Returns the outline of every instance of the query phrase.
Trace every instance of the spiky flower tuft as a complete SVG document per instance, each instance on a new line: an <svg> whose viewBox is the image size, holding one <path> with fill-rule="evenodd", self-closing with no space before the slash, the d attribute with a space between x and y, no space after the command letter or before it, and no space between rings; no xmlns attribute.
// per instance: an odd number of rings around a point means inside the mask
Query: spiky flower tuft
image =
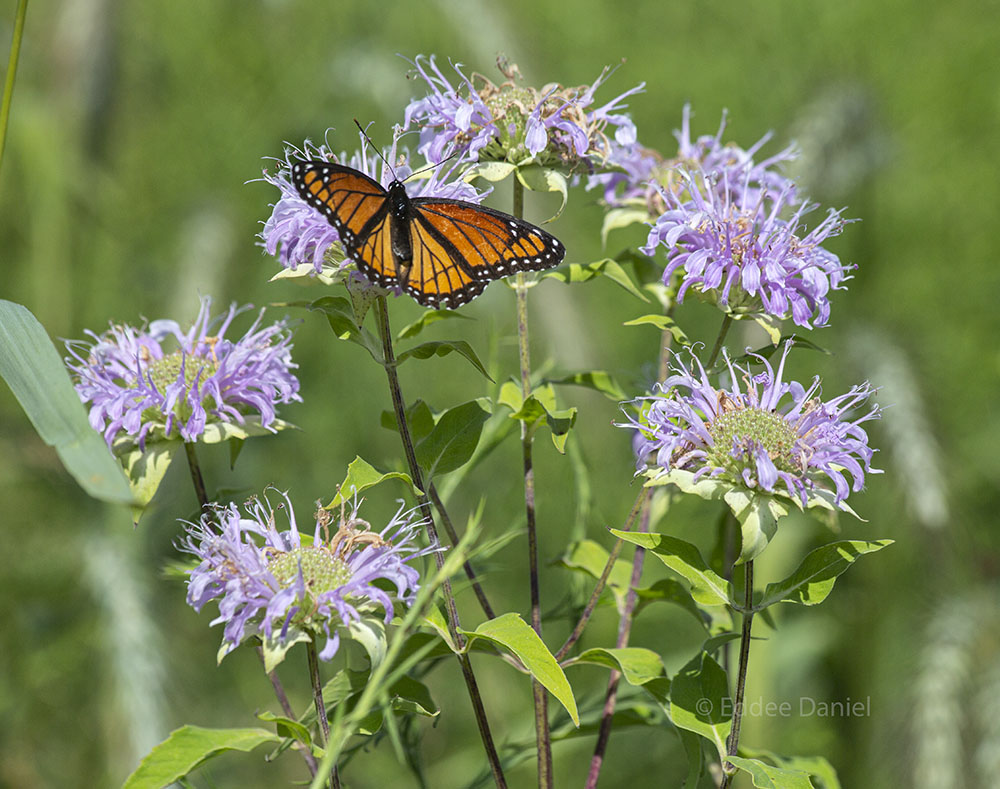
<svg viewBox="0 0 1000 789"><path fill-rule="evenodd" d="M298 380L292 372L297 366L291 360L291 333L285 320L262 326L263 310L239 339L231 340L225 336L236 316L252 307L231 305L226 313L210 318L211 299L203 296L197 318L186 332L174 320L156 320L146 326L113 325L101 335L88 331L92 341L67 341L67 364L76 381L76 389L82 401L90 407L89 418L94 429L102 432L109 447L119 438L126 437L143 449L148 438L177 438L190 442L198 441L209 425L257 425L274 433L276 426L276 405L300 400Z"/></svg>
<svg viewBox="0 0 1000 789"><path fill-rule="evenodd" d="M300 534L288 495L281 493L283 501L274 506L267 500L253 499L246 504L244 517L235 505L216 506L196 523L186 523L186 535L179 547L201 561L189 574L187 601L198 612L211 600L218 600L219 615L211 624L224 623L223 649L228 654L249 636L260 635L268 642L288 645L305 637L327 639L318 657L329 661L339 648L341 632L374 615L387 624L393 617L396 603L411 605L419 588L419 573L410 563L416 558L436 550L436 546L420 547L416 539L425 522L401 507L380 532L358 516L358 504L342 515L331 535L332 515L320 508L312 536ZM282 509L289 528L279 531L275 511ZM395 588L386 592L386 583Z"/></svg>
<svg viewBox="0 0 1000 789"><path fill-rule="evenodd" d="M438 162L457 151L462 151L478 162L501 161L519 165L532 163L571 171L577 169L591 170L595 164L601 165L611 152L610 132L617 145L632 145L637 137L632 119L623 113L626 97L643 90L644 85L637 86L595 108L595 93L612 71L607 69L589 86L567 87L552 82L539 89L524 85L516 66L503 60L498 61L498 67L505 79L499 86L481 75L466 76L457 63L453 67L458 79L458 88L439 70L434 57L418 57L413 61L417 77L426 83L430 93L409 103L405 115L405 127L420 129L420 151L431 161Z"/></svg>
<svg viewBox="0 0 1000 789"><path fill-rule="evenodd" d="M852 491L862 490L866 473L878 473L870 464L874 453L862 424L881 415L876 404L857 417L850 416L869 401L875 390L867 384L853 387L849 392L825 402L820 399L820 384L817 377L807 389L797 382L783 382L784 365L792 343L786 342L776 371L764 357L756 356L765 369L757 375L726 358L731 381L728 388L714 386L702 364L693 356L690 367L676 353L669 377L656 387L660 393L635 401L640 413L620 426L638 430L640 437L634 442L640 472L649 471L655 476L677 470L692 472L694 481L707 477L749 490L785 494L807 508L818 495L840 507Z"/></svg>

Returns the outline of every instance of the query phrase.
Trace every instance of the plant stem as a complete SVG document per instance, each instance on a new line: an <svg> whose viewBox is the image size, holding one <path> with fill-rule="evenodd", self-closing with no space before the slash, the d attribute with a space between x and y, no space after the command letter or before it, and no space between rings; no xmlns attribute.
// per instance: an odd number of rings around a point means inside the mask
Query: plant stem
<svg viewBox="0 0 1000 789"><path fill-rule="evenodd" d="M529 562L529 584L532 627L541 638L542 632L538 567L534 477L532 453L532 433L526 422L522 421L521 428L523 481L527 527ZM532 685L538 758L538 785L544 789L549 789L553 786L551 742L547 710L547 692L541 684L532 678ZM519 362L522 398L526 400L531 393L527 297L528 284L526 274L518 272L515 281ZM513 216L523 218L524 186L515 178L513 182Z"/></svg>
<svg viewBox="0 0 1000 789"><path fill-rule="evenodd" d="M282 710L286 717L293 720L298 719L289 701L276 671L266 672ZM316 776L317 768L317 762L311 751L305 746L300 744L299 750L303 757L312 776ZM262 665L266 665L262 647L258 646L255 650L260 660Z"/></svg>
<svg viewBox="0 0 1000 789"><path fill-rule="evenodd" d="M198 461L196 453L195 444L191 442L184 442L185 449L192 480L199 503L202 510L209 502L204 481Z"/></svg>
<svg viewBox="0 0 1000 789"><path fill-rule="evenodd" d="M319 670L318 658L314 640L307 643L307 651L310 676L317 719L319 720L322 732L322 744L324 748L330 741L330 731L322 691L322 683ZM340 789L338 769L335 765L330 774L330 789Z"/></svg>
<svg viewBox="0 0 1000 789"><path fill-rule="evenodd" d="M609 678L598 736L585 789L594 789L597 784L610 737L621 672L613 668ZM616 646L623 649L628 643L635 609L638 601L637 588L641 577L645 551L642 547L636 546L633 561L632 573L624 607L620 617ZM672 334L665 329L661 335L661 340L658 355L658 380L662 381L667 377ZM636 506L641 506L641 517L638 531L644 533L649 531L651 517L652 495L648 495L636 501ZM672 318L675 303L673 300L665 315Z"/></svg>
<svg viewBox="0 0 1000 789"><path fill-rule="evenodd" d="M405 404L398 378L386 300L385 296L378 296L375 304L378 331L383 347L384 366L387 375L393 407L411 478L418 490L424 490L421 470L416 458L414 446L406 418ZM498 789L506 789L506 783L499 757L491 733L481 695L467 653L457 654L488 760ZM456 603L449 579L445 578L441 585L446 607L449 633L455 645L461 649L465 642L459 631L459 622ZM430 538L436 545L440 542L427 495L419 494L418 505L425 520ZM439 550L433 553L439 572L445 562Z"/></svg>
<svg viewBox="0 0 1000 789"><path fill-rule="evenodd" d="M751 635L752 620L754 616L753 603L753 559L745 563L745 581L744 608L740 648L740 654L731 732L727 742L727 756L737 756L743 708L744 695ZM719 789L728 789L736 769L727 762L722 765L723 769L723 778Z"/></svg>
<svg viewBox="0 0 1000 789"><path fill-rule="evenodd" d="M708 361L705 366L709 370L715 363L723 346L725 338L733 322L732 315L725 314L720 331Z"/></svg>
<svg viewBox="0 0 1000 789"><path fill-rule="evenodd" d="M623 540L617 539L592 593L576 626L561 648L555 654L556 661L562 660L580 637L605 587L607 581L622 549ZM622 531L630 531L640 510L650 493L650 488L643 488L632 507L623 527Z"/></svg>
<svg viewBox="0 0 1000 789"><path fill-rule="evenodd" d="M459 542L458 535L433 482L428 485L428 494L441 519L443 525L453 546ZM488 619L494 619L496 615L470 563L467 559L463 564L463 568L472 585L473 590L484 613Z"/></svg>
<svg viewBox="0 0 1000 789"><path fill-rule="evenodd" d="M2 102L0 106L0 163L2 163L6 139L16 73L26 17L27 0L19 0L16 12L14 27Z"/></svg>

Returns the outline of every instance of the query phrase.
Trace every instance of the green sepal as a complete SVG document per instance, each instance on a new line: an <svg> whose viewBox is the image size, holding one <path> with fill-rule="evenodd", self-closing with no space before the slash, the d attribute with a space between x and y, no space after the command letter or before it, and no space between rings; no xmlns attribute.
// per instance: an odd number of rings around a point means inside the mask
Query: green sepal
<svg viewBox="0 0 1000 789"><path fill-rule="evenodd" d="M120 458L124 468L135 502L131 508L134 524L138 523L145 508L153 498L167 471L176 453L181 450L183 444L180 440L147 442L144 450L139 450L137 446Z"/></svg>

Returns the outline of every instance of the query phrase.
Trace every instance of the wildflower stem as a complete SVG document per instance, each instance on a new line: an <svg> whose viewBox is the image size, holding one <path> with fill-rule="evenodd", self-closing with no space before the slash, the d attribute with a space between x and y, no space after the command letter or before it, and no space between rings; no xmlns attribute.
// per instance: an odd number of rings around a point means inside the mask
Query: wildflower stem
<svg viewBox="0 0 1000 789"><path fill-rule="evenodd" d="M378 330L383 348L384 366L387 375L393 407L411 478L418 490L424 490L421 470L416 458L415 450L406 417L405 404L398 378L386 300L385 296L378 296L375 304ZM494 743L480 692L467 653L456 654L461 667L487 757L498 789L506 789L506 783L497 750ZM449 633L456 647L462 649L465 643L459 631L459 622L456 603L449 579L445 577L442 581L441 586L446 608ZM418 504L427 524L428 533L434 543L440 544L429 501L425 494L419 494ZM439 572L444 564L444 559L440 551L434 551L434 557Z"/></svg>
<svg viewBox="0 0 1000 789"><path fill-rule="evenodd" d="M521 421L521 432L524 491L528 542L531 625L540 638L542 634L538 568L534 478L532 452L532 435L527 422ZM538 786L547 789L553 786L552 763L550 733L547 710L547 694L543 686L533 679L532 684L538 757ZM526 275L522 272L518 272L515 280L519 360L522 398L526 399L531 394L527 298L528 285ZM514 177L513 182L513 216L523 219L524 207L524 186Z"/></svg>
<svg viewBox="0 0 1000 789"><path fill-rule="evenodd" d="M621 672L612 668L609 678L598 736L585 789L594 789L597 784L611 732ZM623 611L621 612L615 648L624 648L628 645L633 617L638 599L637 590L641 577L646 549L636 546L633 558L632 573ZM658 355L658 380L663 381L667 376L672 334L665 329L661 335L660 349ZM644 533L649 532L651 517L652 494L638 498L635 506L641 509L638 532ZM666 312L667 318L672 317L674 306L674 301ZM729 326L725 326L723 336Z"/></svg>
<svg viewBox="0 0 1000 789"><path fill-rule="evenodd" d="M330 731L322 691L322 683L320 675L317 651L314 641L310 640L307 644L307 651L310 676L316 713L323 733L322 745L326 746L330 739ZM330 774L329 786L333 789L341 789L337 767L335 765Z"/></svg>
<svg viewBox="0 0 1000 789"><path fill-rule="evenodd" d="M271 683L280 706L286 717L293 720L298 719L288 699L285 691L276 670L272 670L266 674ZM314 755L304 746L299 749L306 763L311 775L315 777L317 770L317 762ZM266 665L262 647L258 646L255 650L262 665Z"/></svg>
<svg viewBox="0 0 1000 789"><path fill-rule="evenodd" d="M727 742L727 756L737 756L740 730L742 716L745 685L751 636L751 629L754 612L752 605L753 597L753 559L745 563L745 590L744 599L745 609L743 615L739 664L737 678L736 691L731 732ZM736 769L727 762L723 764L723 778L719 789L728 789Z"/></svg>
<svg viewBox="0 0 1000 789"><path fill-rule="evenodd" d="M603 570L576 626L561 648L555 654L556 660L562 660L582 634L603 591L611 572L623 546L623 541L619 538L614 545ZM643 505L650 493L650 489L644 487L640 492L623 526L623 531L630 531Z"/></svg>
<svg viewBox="0 0 1000 789"><path fill-rule="evenodd" d="M14 27L2 102L0 106L0 164L2 162L7 133L9 117L21 43L23 35L28 0L19 0L16 12Z"/></svg>
<svg viewBox="0 0 1000 789"><path fill-rule="evenodd" d="M710 356L705 366L709 369L714 365L722 348L726 336L733 322L732 315L725 314L721 328Z"/></svg>
<svg viewBox="0 0 1000 789"><path fill-rule="evenodd" d="M209 502L203 477L197 457L194 442L184 442L188 463L193 483L200 507L204 508Z"/></svg>

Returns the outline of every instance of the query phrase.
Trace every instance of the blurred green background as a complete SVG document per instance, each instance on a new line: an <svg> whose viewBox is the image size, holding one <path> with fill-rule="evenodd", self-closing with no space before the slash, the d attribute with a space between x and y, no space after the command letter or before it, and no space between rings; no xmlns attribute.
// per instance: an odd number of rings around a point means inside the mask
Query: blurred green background
<svg viewBox="0 0 1000 789"><path fill-rule="evenodd" d="M1000 206L1000 3L847 0L839 3L578 3L448 0L419 4L306 3L287 0L199 3L35 0L29 10L0 189L1 297L28 305L55 338L77 338L112 321L195 317L198 294L256 304L322 296L322 288L267 283L278 267L254 243L277 191L255 179L286 142L328 138L335 150L355 149L354 117L382 143L422 84L406 79L408 56L436 53L496 79L496 53L505 52L532 85L591 83L606 64L620 64L598 102L645 81L630 107L643 143L672 154L684 102L693 104L695 134L715 133L723 107L731 112L725 139L747 146L773 128L772 154L794 139L804 151L798 169L813 197L858 218L832 248L859 267L847 291L834 294L831 326L809 335L833 354L798 353L793 372L801 379L821 372L829 396L867 378L880 387L886 418L872 429L880 475L852 503L868 523L841 521L844 538L893 538L898 544L850 569L824 606L779 610L777 632L758 628L746 698L773 701L871 699L862 717L750 716L741 742L785 754L829 757L847 787L991 785L1000 773L1000 622L998 618L1000 436L996 221ZM196 510L189 477L178 463L136 531L125 513L87 499L36 435L7 388L0 388L0 622L0 787L118 785L150 747L183 721L208 726L253 726L253 710L276 707L253 655L237 652L215 668L219 631L185 605L182 585L162 575L182 518ZM378 425L389 402L382 372L355 346L338 343L318 316L304 316L294 341L305 401L282 414L304 429L249 442L233 472L224 449L203 454L210 487L251 492L270 484L289 490L303 520L316 498L329 498L356 453L384 467L401 465L396 436ZM551 563L580 531L610 546L604 527L620 525L636 492L626 435L610 426L617 406L590 391L566 390L566 402L580 407L577 437L590 492L584 497L570 463L542 441L536 454L542 560ZM658 337L652 329L621 326L643 308L606 280L572 289L549 281L532 292L534 360L555 370L607 368L638 394L653 374ZM465 786L484 766L455 665L447 662L427 678L443 713L435 725L419 720L429 786ZM680 786L686 766L675 734L663 727L614 731L601 786ZM498 283L465 311L479 322L435 326L428 339L467 337L500 381L516 373L512 294ZM486 495L486 530L493 537L520 525L519 455L511 443L463 482L451 501L459 521ZM529 687L497 660L476 662L495 735L501 743L531 741ZM412 362L401 370L405 394L444 408L483 394L483 382L463 360ZM672 672L695 652L701 635L685 614L654 605L638 619L631 643L658 650ZM201 786L281 785L306 775L294 754L264 765L256 755L216 761L195 780ZM597 194L577 189L554 228L576 263L601 258ZM831 538L824 526L800 517L787 521L757 570L760 584L789 572L804 552ZM527 610L524 538L520 537L483 565L499 610ZM358 756L343 772L351 788L415 785L387 746ZM558 647L569 628L564 613L580 592L564 570L546 565L542 590L549 646ZM589 736L555 746L560 785L582 785L594 744ZM703 503L685 506L663 524L708 547L717 511ZM691 300L677 314L690 334L711 343L719 315ZM582 703L599 703L606 676L594 667L569 674ZM281 667L297 706L306 705L305 658L298 654ZM582 644L610 646L618 617L604 606ZM613 254L644 239L639 228L612 233L607 251ZM528 217L540 221L555 212L554 199L529 194ZM417 305L404 298L391 305L396 329L420 314ZM535 766L530 760L509 771L511 786L532 786ZM370 497L368 514L383 515L395 507L389 488ZM15 2L3 3L0 41L9 42ZM730 348L760 339L735 332ZM464 595L466 623L479 621ZM501 189L493 205L510 206Z"/></svg>

